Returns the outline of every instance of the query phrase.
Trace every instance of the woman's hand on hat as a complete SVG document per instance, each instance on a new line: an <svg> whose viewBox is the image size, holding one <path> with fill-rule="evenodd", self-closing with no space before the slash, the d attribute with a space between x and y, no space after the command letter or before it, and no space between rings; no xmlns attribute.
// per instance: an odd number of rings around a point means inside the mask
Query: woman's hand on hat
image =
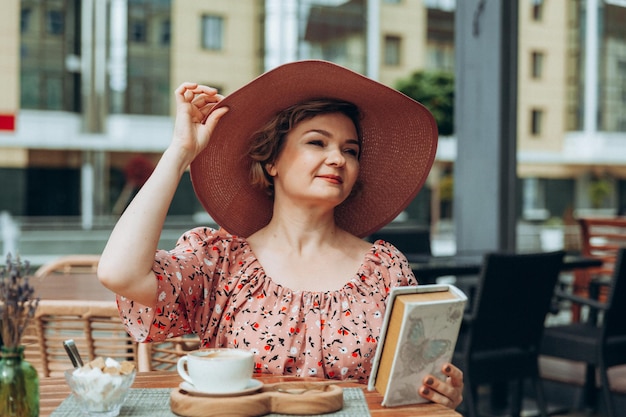
<svg viewBox="0 0 626 417"><path fill-rule="evenodd" d="M209 142L210 135L220 118L228 111L227 106L211 112L214 106L225 97L217 93L217 89L210 87L189 82L184 82L175 90L176 118L174 130L174 138L172 144L184 152L190 163L205 147Z"/></svg>
<svg viewBox="0 0 626 417"><path fill-rule="evenodd" d="M463 373L459 368L449 363L442 365L442 371L446 376L445 381L439 379L431 375L427 375L423 380L423 385L418 389L419 395L433 402L438 403L450 408L454 409L459 406L463 399L463 390L464 386L463 377Z"/></svg>

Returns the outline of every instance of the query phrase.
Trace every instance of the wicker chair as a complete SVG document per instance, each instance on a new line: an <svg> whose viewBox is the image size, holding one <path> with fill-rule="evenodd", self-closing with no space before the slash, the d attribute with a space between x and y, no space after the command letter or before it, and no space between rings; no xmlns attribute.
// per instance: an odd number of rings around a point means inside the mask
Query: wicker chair
<svg viewBox="0 0 626 417"><path fill-rule="evenodd" d="M26 346L25 355L43 377L63 375L64 370L72 368L72 364L63 346L63 341L73 338L84 362L89 361L99 356L112 358L119 361L128 360L136 361L137 355L137 344L130 338L122 324L115 304L107 302L41 300L34 319L29 326L28 335L23 341Z"/></svg>
<svg viewBox="0 0 626 417"><path fill-rule="evenodd" d="M100 259L100 255L67 255L58 258L50 262L43 265L35 272L34 277L37 279L43 279L49 276L59 274L92 273L96 275L98 263Z"/></svg>
<svg viewBox="0 0 626 417"><path fill-rule="evenodd" d="M25 356L43 377L62 375L64 370L71 368L72 364L63 346L63 340L73 339L84 361L93 360L96 356L110 357L117 360L137 360L137 345L127 333L120 318L115 301L67 300L61 298L56 300L45 299L41 300L35 316L26 330L22 340L25 347ZM99 259L99 255L70 255L61 257L40 267L34 275L34 280L54 280L70 274L83 274L85 279L94 279ZM61 285L59 292L64 291Z"/></svg>
<svg viewBox="0 0 626 417"><path fill-rule="evenodd" d="M193 335L170 338L163 342L147 343L140 343L138 346L138 371L167 370L176 370L178 359L186 354L190 351L200 348L200 341L198 337Z"/></svg>

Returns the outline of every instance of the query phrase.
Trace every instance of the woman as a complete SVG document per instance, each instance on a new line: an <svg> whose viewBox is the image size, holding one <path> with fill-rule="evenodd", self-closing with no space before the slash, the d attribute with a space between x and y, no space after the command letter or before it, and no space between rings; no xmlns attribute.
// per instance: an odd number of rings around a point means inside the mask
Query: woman
<svg viewBox="0 0 626 417"><path fill-rule="evenodd" d="M417 284L406 258L392 245L381 240L372 244L361 239L394 219L409 204L424 183L434 159L437 137L435 122L429 112L418 103L389 88L339 66L324 61L303 61L274 68L224 99L215 89L186 82L175 91L177 107L174 137L152 175L119 220L102 255L98 270L101 283L118 294L119 310L128 329L139 341L154 341L191 332L198 334L204 346L246 348L255 352L256 372L368 380L384 314L386 297L391 287ZM184 234L172 251L156 251L167 211L179 181L189 164L196 195L222 229L196 228ZM462 400L462 372L451 364L444 365L445 382L429 375L416 390L421 396L454 409Z"/></svg>

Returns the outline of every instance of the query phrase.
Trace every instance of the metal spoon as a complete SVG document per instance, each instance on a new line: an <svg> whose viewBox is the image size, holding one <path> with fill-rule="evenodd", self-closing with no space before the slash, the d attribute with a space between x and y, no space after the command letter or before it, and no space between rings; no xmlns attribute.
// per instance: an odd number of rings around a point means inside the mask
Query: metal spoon
<svg viewBox="0 0 626 417"><path fill-rule="evenodd" d="M70 339L63 342L64 347L72 363L75 368L79 368L83 366L83 362L73 339Z"/></svg>

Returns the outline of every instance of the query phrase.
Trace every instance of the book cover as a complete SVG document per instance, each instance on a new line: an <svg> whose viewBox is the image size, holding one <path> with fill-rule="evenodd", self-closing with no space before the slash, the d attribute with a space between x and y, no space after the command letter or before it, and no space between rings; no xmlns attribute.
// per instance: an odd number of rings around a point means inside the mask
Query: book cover
<svg viewBox="0 0 626 417"><path fill-rule="evenodd" d="M441 366L446 362L450 362L454 351L467 299L464 293L454 286L436 284L393 288L389 296L388 304L368 386L370 390L375 390L383 395L382 405L389 407L426 402L417 392L425 375L430 374L442 378Z"/></svg>

